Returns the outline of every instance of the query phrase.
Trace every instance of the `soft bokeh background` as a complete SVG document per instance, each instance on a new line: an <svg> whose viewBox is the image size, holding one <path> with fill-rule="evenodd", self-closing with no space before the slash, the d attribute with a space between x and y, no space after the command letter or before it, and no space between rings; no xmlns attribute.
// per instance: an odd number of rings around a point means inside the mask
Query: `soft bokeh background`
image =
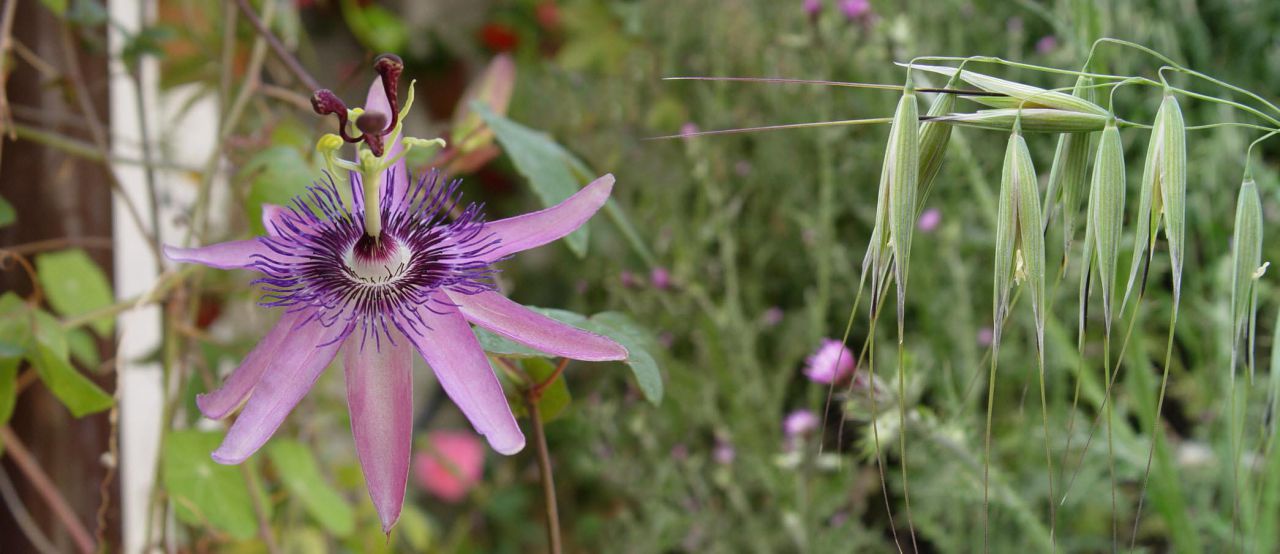
<svg viewBox="0 0 1280 554"><path fill-rule="evenodd" d="M571 400L547 426L567 549L576 552L890 552L896 535L907 550L906 484L920 551L967 552L982 549L985 397L991 327L991 276L996 196L1005 134L958 130L928 205L939 219L917 234L906 327L908 481L901 479L897 395L886 390L875 414L864 393L845 394L804 377L805 359L828 337L840 339L858 292L859 269L870 231L887 126L850 126L648 141L684 131L889 116L897 93L815 86L663 81L664 76L772 76L899 84L905 73L893 63L921 55L987 55L1077 70L1094 38L1109 36L1143 43L1187 65L1275 99L1280 88L1280 4L1264 0L818 1L813 13L799 0L560 0L372 2L353 0L275 1L273 29L318 79L354 104L367 86L373 55L398 52L418 86L409 134L446 137L463 92L499 54L514 61L514 91L505 113L510 120L547 133L594 172L616 174L615 200L643 244L634 246L608 214L595 218L584 257L557 243L503 264L503 290L522 303L584 312L623 311L646 330L665 386L661 403L648 403L625 365L572 363L564 377ZM246 273L199 270L178 275L164 293L164 348L149 355L169 369L167 438L153 505L165 510L150 523L164 546L181 551L353 551L527 552L545 549L541 492L531 451L506 458L475 445L469 427L420 367L416 462L404 517L388 541L380 532L352 449L341 372L330 371L264 450L239 470L206 462L222 428L201 421L190 400L249 350L275 316L258 308ZM1150 551L1276 547L1280 508L1280 454L1271 451L1275 369L1268 370L1276 308L1268 277L1261 280L1258 374L1232 388L1229 355L1230 238L1245 149L1258 132L1224 128L1192 132L1188 140L1188 259L1164 421L1165 451L1154 469L1135 543ZM252 76L254 30L228 5L176 0L157 5L155 24L126 40L125 61L156 60L171 122L205 98L222 114L245 79L260 79L235 126L218 142L216 126L160 127L151 154L163 165L184 140L218 145L225 157L209 198L193 208L202 166L180 167L191 183L159 191L168 237L185 237L198 210L211 214L193 242L240 238L255 232L260 202L284 200L318 177L313 141L332 125L309 112L306 91L272 53ZM1085 450L1103 394L1101 337L1092 334L1081 365L1076 354L1078 249L1054 293L1046 347L1049 424L1058 497L1057 547L1065 551L1104 551L1111 542L1112 496L1122 545L1129 545L1146 462L1171 298L1167 258L1158 255L1113 398L1117 412L1110 457L1101 426ZM1031 311L1020 305L1006 330L996 390L991 478L992 551L1049 550L1046 480ZM15 58L10 93L21 86L38 110L13 100L18 126L88 142L85 130L62 120L81 114L61 47L81 45L91 91L104 87L104 25L91 0L62 2L21 3L19 42L41 25L68 37ZM14 151L77 153L29 130L5 145L0 195L17 208L17 221L0 230L0 244L43 267L39 252L85 247L110 268L109 251L81 227L32 226L43 217L92 222L103 210L48 201L52 194L102 194L109 183L67 179L65 163L15 170ZM12 425L50 469L107 452L113 409L86 416L85 441L39 431L49 418L69 419L18 353L8 379L20 393ZM486 202L492 219L539 208L538 192L498 145L485 160L459 170L469 199ZM121 494L91 463L84 471L52 470L91 530L99 503L113 515ZM75 326L71 363L111 392L115 329ZM6 455L5 471L52 541L70 550L64 531ZM1099 57L1111 73L1152 75L1160 63L1133 51L1108 46ZM1150 122L1160 97L1151 89L1124 89L1115 100L1125 120ZM894 325L880 324L875 355L878 387L896 383ZM1274 147L1264 147L1255 171L1268 223L1277 209ZM1247 119L1219 105L1184 100L1188 125ZM1147 134L1125 130L1131 199L1135 198ZM785 437L783 417L801 408L818 414L819 430ZM1070 78L992 67L991 72L1048 88L1070 86ZM32 549L12 512L1 518L6 552ZM5 264L4 287L25 300L34 289L18 263ZM1042 181L1047 177L1056 137L1028 138ZM856 355L869 335L865 294L847 343ZM38 278L46 286L86 279L74 265ZM46 296L63 325L92 310L60 306ZM885 466L882 485L869 423L876 417ZM1062 258L1059 226L1048 233L1050 260ZM255 503L230 489L262 491L265 503ZM1080 406L1071 412L1076 378L1084 379ZM1242 412L1243 431L1230 425L1231 406ZM111 542L120 522L110 516L104 526ZM31 249L33 240L80 238ZM1198 91L1226 93L1178 79Z"/></svg>

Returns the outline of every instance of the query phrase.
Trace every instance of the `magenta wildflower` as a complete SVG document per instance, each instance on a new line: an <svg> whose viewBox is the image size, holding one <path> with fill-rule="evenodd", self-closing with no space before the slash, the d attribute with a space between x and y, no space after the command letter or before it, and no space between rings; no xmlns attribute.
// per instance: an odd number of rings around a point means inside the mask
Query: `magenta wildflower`
<svg viewBox="0 0 1280 554"><path fill-rule="evenodd" d="M1036 42L1035 48L1038 53L1043 55L1051 53L1057 49L1058 45L1057 38L1053 35L1045 35Z"/></svg>
<svg viewBox="0 0 1280 554"><path fill-rule="evenodd" d="M852 352L839 341L824 338L819 348L806 360L805 374L810 380L820 383L829 384L842 381L849 377L854 372L855 360Z"/></svg>
<svg viewBox="0 0 1280 554"><path fill-rule="evenodd" d="M803 0L803 9L808 16L812 18L816 17L822 9L822 0Z"/></svg>
<svg viewBox="0 0 1280 554"><path fill-rule="evenodd" d="M660 267L655 267L650 274L650 282L653 287L660 290L667 290L672 284L670 273L666 268Z"/></svg>
<svg viewBox="0 0 1280 554"><path fill-rule="evenodd" d="M931 232L935 230L941 222L942 216L940 209L936 208L930 208L921 214L916 227L923 232Z"/></svg>
<svg viewBox="0 0 1280 554"><path fill-rule="evenodd" d="M446 182L434 171L413 182L399 154L416 139L400 141L395 90L399 71L381 60L364 111L356 123L362 134L351 138L342 124L343 141L367 144L359 166L343 161L351 169L349 206L332 179L309 188L288 207L263 206L266 236L196 248L164 247L169 259L225 269L249 269L261 273L262 306L283 308L279 321L217 390L197 397L197 405L207 418L224 418L244 402L244 407L212 457L221 464L240 464L268 440L341 350L354 438L369 492L387 533L399 518L410 467L413 416L412 359L415 351L427 361L445 392L496 451L510 456L526 444L499 382L471 328L470 323L546 353L581 360L618 360L627 358L627 350L610 339L571 327L522 307L495 290L493 265L513 254L558 240L584 224L607 200L615 180L611 175L602 176L557 206L512 218L488 222L477 204L462 206L458 181ZM317 111L347 118L348 111L334 95L317 93Z"/></svg>
<svg viewBox="0 0 1280 554"><path fill-rule="evenodd" d="M991 346L993 341L994 333L992 327L982 327L977 334L977 341L980 346L985 347Z"/></svg>
<svg viewBox="0 0 1280 554"><path fill-rule="evenodd" d="M698 125L692 122L687 122L681 126L680 134L686 138L690 138L700 132Z"/></svg>
<svg viewBox="0 0 1280 554"><path fill-rule="evenodd" d="M736 457L736 452L731 442L724 440L718 440L713 450L712 456L715 462L721 465L728 465L732 464Z"/></svg>
<svg viewBox="0 0 1280 554"><path fill-rule="evenodd" d="M871 6L869 0L841 0L839 4L840 10L849 21L854 21L865 20L871 16Z"/></svg>
<svg viewBox="0 0 1280 554"><path fill-rule="evenodd" d="M783 419L783 427L784 435L789 438L793 438L808 434L817 429L820 424L820 420L814 412L804 409L800 409L791 412Z"/></svg>
<svg viewBox="0 0 1280 554"><path fill-rule="evenodd" d="M785 312L778 306L773 306L769 308L762 314L761 319L762 323L767 327L773 327L781 323L785 316Z"/></svg>

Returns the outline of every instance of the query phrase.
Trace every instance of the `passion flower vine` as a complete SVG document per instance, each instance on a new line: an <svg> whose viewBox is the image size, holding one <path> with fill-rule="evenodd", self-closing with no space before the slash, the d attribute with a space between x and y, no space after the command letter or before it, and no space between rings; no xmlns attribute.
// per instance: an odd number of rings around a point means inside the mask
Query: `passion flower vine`
<svg viewBox="0 0 1280 554"><path fill-rule="evenodd" d="M600 177L556 207L489 223L478 204L462 204L458 180L448 181L434 170L415 181L409 178L402 155L411 147L443 142L399 137L403 120L412 102L412 84L402 111L396 93L402 63L391 55L376 61L379 77L371 86L364 110L349 110L331 91L318 91L313 100L317 113L339 117L339 134L323 137L318 146L332 171L328 179L313 186L286 207L263 205L265 236L195 248L164 247L169 259L225 269L249 269L260 273L261 306L284 309L279 320L219 389L196 398L203 415L220 420L244 403L244 407L211 458L222 464L239 464L261 448L341 351L353 434L368 490L387 533L400 516L410 467L413 415L412 362L415 349L431 368L443 389L495 451L509 456L526 445L500 383L469 323L549 354L587 361L624 360L629 352L613 340L560 323L513 302L495 290L494 265L517 252L547 244L578 229L607 201L614 182L612 174ZM357 144L358 162L336 158L343 142ZM346 188L334 178L349 173Z"/></svg>

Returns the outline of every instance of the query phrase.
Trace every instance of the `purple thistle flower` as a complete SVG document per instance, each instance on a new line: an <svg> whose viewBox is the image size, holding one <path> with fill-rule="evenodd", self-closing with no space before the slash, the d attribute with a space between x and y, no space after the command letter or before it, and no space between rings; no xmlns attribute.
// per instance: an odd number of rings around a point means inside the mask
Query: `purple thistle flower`
<svg viewBox="0 0 1280 554"><path fill-rule="evenodd" d="M869 0L840 0L839 7L841 11L849 21L866 20L871 14L871 6Z"/></svg>
<svg viewBox="0 0 1280 554"><path fill-rule="evenodd" d="M930 208L921 214L917 225L919 230L923 232L932 232L940 225L942 217L940 209L936 208Z"/></svg>
<svg viewBox="0 0 1280 554"><path fill-rule="evenodd" d="M669 271L663 267L656 267L650 271L650 282L653 287L660 290L665 290L669 288L672 283Z"/></svg>
<svg viewBox="0 0 1280 554"><path fill-rule="evenodd" d="M371 497L387 533L400 516L410 467L413 416L412 361L415 349L433 370L442 388L494 450L509 456L526 445L499 381L471 328L471 323L543 352L579 360L624 360L627 350L610 339L557 322L513 302L495 290L493 265L516 253L555 241L583 225L606 202L615 180L611 174L600 177L556 207L488 223L477 204L462 207L458 181L445 183L435 171L411 183L402 159L378 174L381 229L374 237L366 233L364 188L354 171L351 178L352 207L344 203L333 180L312 186L288 207L264 205L263 214L267 236L194 248L164 247L169 259L225 269L247 269L259 272L263 306L284 308L280 320L217 390L197 397L197 405L206 417L220 420L244 402L244 407L212 458L222 464L239 464L257 451L271 436L341 350L354 440ZM365 111L395 114L394 82L384 88L381 77L371 87ZM377 126L367 125L366 136L394 157L403 147L397 136L373 138Z"/></svg>
<svg viewBox="0 0 1280 554"><path fill-rule="evenodd" d="M803 0L803 9L810 18L816 17L822 9L822 0Z"/></svg>
<svg viewBox="0 0 1280 554"><path fill-rule="evenodd" d="M698 125L692 122L687 122L683 124L680 130L681 135L686 138L690 138L700 132L700 129Z"/></svg>
<svg viewBox="0 0 1280 554"><path fill-rule="evenodd" d="M855 370L855 360L852 352L839 341L828 339L823 339L822 344L806 361L805 374L810 380L820 383L829 384L839 382L848 378Z"/></svg>

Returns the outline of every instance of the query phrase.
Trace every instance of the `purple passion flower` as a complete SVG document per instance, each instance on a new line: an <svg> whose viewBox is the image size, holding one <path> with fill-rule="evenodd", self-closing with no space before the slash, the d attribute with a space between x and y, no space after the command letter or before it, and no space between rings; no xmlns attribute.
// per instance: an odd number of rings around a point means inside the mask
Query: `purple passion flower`
<svg viewBox="0 0 1280 554"><path fill-rule="evenodd" d="M485 221L480 205L462 205L458 181L446 182L434 171L412 182L400 157L399 125L389 126L384 137L372 137L378 126L362 124L366 144L380 153L365 152L364 178L352 171L348 204L333 179L311 187L288 207L263 205L265 236L195 248L164 247L169 259L220 268L258 271L263 307L282 308L282 317L217 390L197 397L198 407L207 418L220 419L245 404L212 458L222 464L242 463L270 438L335 357L342 356L354 440L370 494L386 533L400 516L409 472L413 421L412 370L415 351L429 364L442 388L495 451L508 455L521 451L526 442L487 357L472 330L471 323L540 351L567 358L598 361L626 359L627 350L610 339L551 320L510 300L495 290L493 265L519 252L555 241L583 225L607 200L615 178L603 175L560 204L544 210L494 222ZM394 77L374 81L364 113L395 114ZM379 232L371 234L365 207L380 206L374 218Z"/></svg>

